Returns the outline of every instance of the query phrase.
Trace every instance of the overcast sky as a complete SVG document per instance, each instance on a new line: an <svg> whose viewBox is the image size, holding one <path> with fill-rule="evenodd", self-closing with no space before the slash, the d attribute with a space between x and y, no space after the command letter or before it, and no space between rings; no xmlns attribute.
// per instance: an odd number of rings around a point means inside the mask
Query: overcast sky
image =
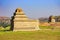
<svg viewBox="0 0 60 40"><path fill-rule="evenodd" d="M58 15L60 15L60 0L0 0L0 16L6 16L10 17L14 15L13 14L16 8L22 8L25 14L30 18L36 18L45 17L49 17L51 15L55 15L53 16Z"/></svg>

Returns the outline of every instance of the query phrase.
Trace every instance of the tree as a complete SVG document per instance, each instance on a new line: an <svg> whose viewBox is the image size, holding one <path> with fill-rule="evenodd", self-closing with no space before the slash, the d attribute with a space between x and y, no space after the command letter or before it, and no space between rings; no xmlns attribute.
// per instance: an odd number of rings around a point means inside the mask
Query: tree
<svg viewBox="0 0 60 40"><path fill-rule="evenodd" d="M0 22L0 28L2 26L4 28L8 27L9 25L10 27L10 24L5 22Z"/></svg>

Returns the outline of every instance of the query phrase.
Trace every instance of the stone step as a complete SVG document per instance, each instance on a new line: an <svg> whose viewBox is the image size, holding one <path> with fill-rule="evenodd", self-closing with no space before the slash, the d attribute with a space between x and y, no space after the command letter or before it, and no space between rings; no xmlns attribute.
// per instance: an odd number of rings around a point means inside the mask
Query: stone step
<svg viewBox="0 0 60 40"><path fill-rule="evenodd" d="M14 20L14 22L37 22L37 20Z"/></svg>

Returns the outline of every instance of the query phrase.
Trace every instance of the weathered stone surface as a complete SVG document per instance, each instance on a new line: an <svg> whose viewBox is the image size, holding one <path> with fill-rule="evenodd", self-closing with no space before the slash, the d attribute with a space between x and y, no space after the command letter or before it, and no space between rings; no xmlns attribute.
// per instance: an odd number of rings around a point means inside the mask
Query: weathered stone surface
<svg viewBox="0 0 60 40"><path fill-rule="evenodd" d="M39 20L34 20L30 19L26 16L22 10L23 9L17 8L14 14L12 22L13 22L13 31L30 31L39 30Z"/></svg>

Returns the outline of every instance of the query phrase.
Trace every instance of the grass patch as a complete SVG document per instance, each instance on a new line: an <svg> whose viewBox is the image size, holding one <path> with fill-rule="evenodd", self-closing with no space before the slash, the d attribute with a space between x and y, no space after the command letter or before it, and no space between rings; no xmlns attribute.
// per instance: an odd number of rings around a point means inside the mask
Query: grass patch
<svg viewBox="0 0 60 40"><path fill-rule="evenodd" d="M29 31L24 31L14 32L10 31L6 32L0 32L0 40L60 40L60 32L59 31L55 32L57 31L48 30L50 31L46 30L42 30L38 31L31 31L27 32Z"/></svg>
<svg viewBox="0 0 60 40"><path fill-rule="evenodd" d="M39 26L41 30L42 29L53 29L55 27L51 26Z"/></svg>
<svg viewBox="0 0 60 40"><path fill-rule="evenodd" d="M0 31L0 40L60 40L60 28L59 31L55 29L56 30L45 30L33 31L20 31L16 32L10 31L3 31L5 30L9 30L10 27L5 28L4 30ZM45 27L47 26L43 27L45 26L39 28L44 29L49 29L51 27Z"/></svg>

